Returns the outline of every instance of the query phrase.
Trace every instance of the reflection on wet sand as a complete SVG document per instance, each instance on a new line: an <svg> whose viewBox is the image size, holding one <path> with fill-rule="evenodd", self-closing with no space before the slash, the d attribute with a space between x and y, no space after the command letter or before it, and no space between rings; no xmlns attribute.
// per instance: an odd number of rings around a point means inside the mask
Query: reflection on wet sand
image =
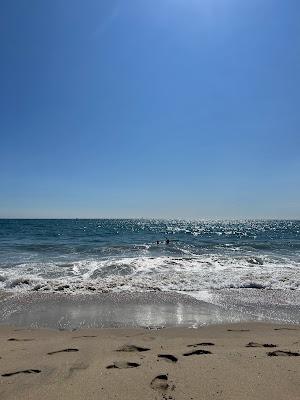
<svg viewBox="0 0 300 400"><path fill-rule="evenodd" d="M214 305L185 296L167 293L154 293L135 294L119 294L79 296L68 296L60 294L38 294L14 296L5 299L2 303L0 314L0 319L2 323L20 326L47 327L65 329L73 329L81 327L150 327L173 326L183 326L196 327L196 326L216 323L245 321L250 319L247 315L237 312L233 312Z"/></svg>

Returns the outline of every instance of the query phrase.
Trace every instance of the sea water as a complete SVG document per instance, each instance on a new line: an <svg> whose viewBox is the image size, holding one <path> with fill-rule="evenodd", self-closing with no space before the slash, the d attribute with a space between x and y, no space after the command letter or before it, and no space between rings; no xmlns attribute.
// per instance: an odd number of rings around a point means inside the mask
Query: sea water
<svg viewBox="0 0 300 400"><path fill-rule="evenodd" d="M300 221L290 220L200 221L130 219L104 219L32 220L1 219L0 224L0 289L12 291L61 291L70 293L95 292L119 292L176 291L196 297L210 290L250 288L271 290L282 289L289 291L300 289Z"/></svg>

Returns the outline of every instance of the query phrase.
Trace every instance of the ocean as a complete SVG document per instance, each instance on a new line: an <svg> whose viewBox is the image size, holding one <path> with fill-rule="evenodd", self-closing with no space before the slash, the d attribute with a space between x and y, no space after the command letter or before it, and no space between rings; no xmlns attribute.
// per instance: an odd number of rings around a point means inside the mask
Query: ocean
<svg viewBox="0 0 300 400"><path fill-rule="evenodd" d="M118 292L128 292L135 293L158 291L183 293L196 298L204 298L206 293L211 290L230 289L258 289L296 291L300 289L300 221L287 220L203 221L128 219L84 219L49 220L1 219L0 224L0 289L18 292L38 291L76 293L97 292L101 293Z"/></svg>

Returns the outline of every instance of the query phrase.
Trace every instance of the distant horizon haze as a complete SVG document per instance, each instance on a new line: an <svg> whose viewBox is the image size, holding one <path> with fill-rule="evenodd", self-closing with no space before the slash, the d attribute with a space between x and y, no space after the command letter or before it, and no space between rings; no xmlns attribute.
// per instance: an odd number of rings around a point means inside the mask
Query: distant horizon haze
<svg viewBox="0 0 300 400"><path fill-rule="evenodd" d="M300 221L300 218L263 218L265 217L255 218L256 217L250 218L245 217L239 218L235 217L221 218L215 217L211 218L189 217L125 217L127 216L113 217L108 216L106 217L0 217L0 220L144 220L155 221L153 220L162 221L171 221L204 222L208 222L217 221L221 222L250 221Z"/></svg>

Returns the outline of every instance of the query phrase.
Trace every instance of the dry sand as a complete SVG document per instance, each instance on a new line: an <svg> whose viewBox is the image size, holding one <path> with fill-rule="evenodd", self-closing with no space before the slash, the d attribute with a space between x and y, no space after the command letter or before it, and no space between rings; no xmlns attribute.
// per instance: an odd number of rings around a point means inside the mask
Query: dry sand
<svg viewBox="0 0 300 400"><path fill-rule="evenodd" d="M262 323L244 323L239 324L209 326L196 329L180 328L167 328L158 330L136 329L91 329L67 331L36 329L24 329L1 326L0 331L0 399L74 399L190 399L287 399L300 399L300 325L287 326Z"/></svg>

